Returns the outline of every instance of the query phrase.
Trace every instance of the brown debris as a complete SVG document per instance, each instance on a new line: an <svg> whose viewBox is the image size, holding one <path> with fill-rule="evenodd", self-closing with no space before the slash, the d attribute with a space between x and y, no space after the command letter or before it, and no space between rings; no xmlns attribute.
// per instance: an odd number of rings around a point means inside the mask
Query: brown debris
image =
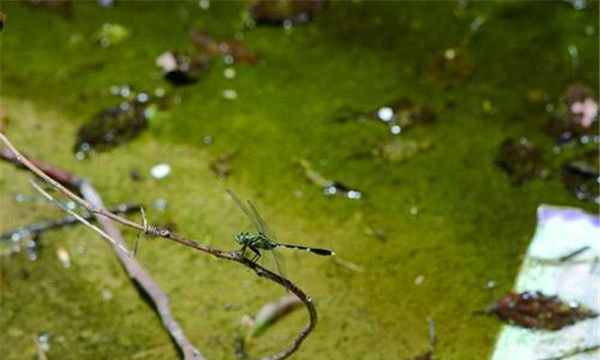
<svg viewBox="0 0 600 360"><path fill-rule="evenodd" d="M325 2L324 0L267 0L260 1L253 6L250 11L252 19L259 24L273 25L278 26L290 24L295 24L306 23L312 20L317 12L322 9Z"/></svg>
<svg viewBox="0 0 600 360"><path fill-rule="evenodd" d="M517 139L511 138L507 139L501 144L499 152L496 158L496 162L508 175L511 182L516 185L519 185L526 181L536 177L545 178L549 176L549 168L540 150L524 137Z"/></svg>
<svg viewBox="0 0 600 360"><path fill-rule="evenodd" d="M228 177L231 173L232 169L231 163L233 159L237 156L237 150L231 150L220 156L216 159L210 162L209 167L213 174L220 178L224 178Z"/></svg>
<svg viewBox="0 0 600 360"><path fill-rule="evenodd" d="M511 293L501 298L487 310L494 314L504 321L513 324L526 328L552 330L557 330L575 323L584 319L597 317L599 313L573 302L569 303L563 302L556 296L547 296L540 292L531 292L527 291L520 293Z"/></svg>
<svg viewBox="0 0 600 360"><path fill-rule="evenodd" d="M426 70L425 74L430 82L444 89L448 88L467 79L471 74L473 70L473 65L468 51L463 47L455 49L448 49L443 53L433 58Z"/></svg>
<svg viewBox="0 0 600 360"><path fill-rule="evenodd" d="M28 4L34 7L46 10L57 14L66 18L70 18L72 14L72 4L71 0L27 0Z"/></svg>
<svg viewBox="0 0 600 360"><path fill-rule="evenodd" d="M231 56L234 63L240 63L255 64L258 60L258 55L254 52L246 48L242 43L238 41L220 42L214 39L210 36L200 31L192 31L190 34L192 41L198 50L204 53L210 57L221 55L224 56Z"/></svg>

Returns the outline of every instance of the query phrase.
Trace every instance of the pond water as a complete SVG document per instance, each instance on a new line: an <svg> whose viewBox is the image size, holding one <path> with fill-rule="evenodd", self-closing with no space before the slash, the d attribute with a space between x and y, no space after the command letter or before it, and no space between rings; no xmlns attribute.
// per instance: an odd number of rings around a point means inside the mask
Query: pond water
<svg viewBox="0 0 600 360"><path fill-rule="evenodd" d="M316 330L292 358L299 359L409 359L428 349L428 317L434 320L437 334L436 357L445 359L484 359L491 353L500 325L498 319L478 313L510 289L533 232L538 204L570 205L597 212L597 204L576 199L563 185L558 171L514 185L496 162L500 145L508 138L526 137L538 146L553 168L553 140L541 130L552 116L553 107L571 84L581 83L598 93L598 2L590 2L581 10L569 2L328 2L306 24L265 25L251 22L248 2L170 1L135 2L119 1L107 8L91 2L74 2L68 16L19 2L2 2L0 10L8 16L0 37L0 102L9 119L6 135L23 151L92 180L107 204L134 202L144 204L150 223L175 226L177 232L219 248L235 250L234 234L249 228L243 214L225 194L230 187L242 198L251 198L282 242L332 249L339 260L283 249L288 276L314 298L320 317ZM105 242L86 228L77 227L45 233L39 242L35 262L26 251L3 245L1 264L0 352L6 360L38 355L40 336L49 343L48 358L173 359L178 353L148 304L138 294ZM262 305L286 293L243 268L161 239L143 240L137 257L169 295L173 311L191 341L210 359L234 358L233 342L243 315L256 313ZM79 159L73 151L79 129L99 112L120 104L110 89L125 85L147 94L166 93L165 101L148 113L146 129L127 138L123 145ZM257 60L231 62L231 56L211 53L192 83L181 87L167 82L154 61L166 51L195 52L189 30L198 30L219 42L238 40ZM3 163L0 170L1 231L62 214L41 201L16 201L15 193L36 196L26 173ZM296 311L252 341L248 352L258 355L276 352L287 345L307 319L304 311ZM150 168L167 163L170 171L162 178L153 178ZM109 35L102 33L103 24L114 24ZM325 196L334 186L342 195ZM124 230L132 245L136 233ZM108 44L98 37L112 36Z"/></svg>

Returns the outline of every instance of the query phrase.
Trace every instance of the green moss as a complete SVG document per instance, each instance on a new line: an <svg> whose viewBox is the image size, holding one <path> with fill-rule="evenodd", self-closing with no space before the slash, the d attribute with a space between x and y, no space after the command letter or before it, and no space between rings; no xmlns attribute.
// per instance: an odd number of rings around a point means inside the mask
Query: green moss
<svg viewBox="0 0 600 360"><path fill-rule="evenodd" d="M120 2L112 9L100 9L92 2L74 4L74 17L69 20L13 2L1 3L9 18L1 35L1 100L12 120L8 134L21 149L93 180L107 204L136 200L144 204L153 223L177 222L179 232L200 240L210 236L215 247L234 248L232 236L246 225L243 216L223 191L230 186L242 197L252 197L283 241L326 247L365 269L357 274L322 258L286 251L288 275L316 299L320 316L318 328L294 358L303 359L367 359L410 358L427 347L427 316L435 319L439 341L436 355L445 359L481 359L492 349L499 324L492 318L472 315L509 289L535 226L535 208L541 203L580 206L592 211L594 206L573 200L556 177L513 187L493 162L499 145L505 137L526 135L547 149L551 143L538 130L550 115L526 102L526 91L539 88L555 97L575 78L598 88L598 44L597 11L576 12L565 3L475 3L457 14L456 3L366 2L330 2L311 24L287 30L267 26L243 30L244 2L212 2L210 10L202 12L195 2ZM22 254L2 258L0 327L10 335L0 339L0 353L11 359L36 353L32 335L47 330L53 335L50 358L173 358L177 354L155 316L133 288L105 243L84 228L57 231L44 237L39 260L31 262ZM170 295L173 311L194 343L211 359L231 359L239 318L281 295L282 291L236 266L157 239L143 242L139 259ZM140 90L165 87L182 100L146 134L127 145L81 163L71 153L77 127L96 112L117 102L108 96L108 87L126 83ZM263 58L257 66L235 65L236 78L223 78L224 65L219 59L197 85L172 89L163 81L153 59L165 50L192 48L186 28L196 26L224 41L242 31L244 44ZM432 149L399 165L352 158L390 138L386 128L373 123L335 122L335 115L342 107L367 112L402 96L428 104L437 112L437 122L429 127L409 129L402 137L434 144ZM1 227L5 229L60 214L44 205L16 204L10 192L32 193L26 173L0 164ZM445 90L430 83L424 73L432 60L449 48L466 49L474 69L468 78ZM359 201L323 197L320 190L306 182L295 160L306 157L322 174L362 190L367 196ZM252 353L273 353L289 342L306 318L301 310L270 329L253 343ZM94 34L107 22L124 25L131 35L122 43L104 49L94 43ZM230 179L220 180L209 171L208 162L232 148L239 149ZM172 165L172 175L161 181L150 178L148 169L160 161ZM58 246L69 250L74 267L63 270L54 254ZM566 50L571 43L579 49L579 67L574 73ZM469 35L469 24L479 15L487 19L476 36ZM385 241L365 234L365 227L385 230ZM150 206L157 197L169 200L163 213ZM227 101L221 94L224 89L236 89L239 98ZM136 183L129 176L131 170L139 170L146 179ZM485 291L487 280L496 280L498 288ZM215 142L207 147L201 140L210 134ZM419 286L413 282L421 274L426 280ZM111 291L112 299L104 300L101 292ZM588 25L595 29L594 36L585 35ZM483 110L484 101L491 103L492 112Z"/></svg>

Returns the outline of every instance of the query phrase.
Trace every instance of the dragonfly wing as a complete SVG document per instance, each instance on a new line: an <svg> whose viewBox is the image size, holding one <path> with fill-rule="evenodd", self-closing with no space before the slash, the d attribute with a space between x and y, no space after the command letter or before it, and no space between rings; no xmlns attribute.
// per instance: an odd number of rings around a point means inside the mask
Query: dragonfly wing
<svg viewBox="0 0 600 360"><path fill-rule="evenodd" d="M249 207L253 214L253 216L257 221L259 225L260 229L261 232L265 235L271 240L277 242L277 238L274 232L258 212L253 204L249 199L248 201Z"/></svg>
<svg viewBox="0 0 600 360"><path fill-rule="evenodd" d="M251 222L253 226L254 226L256 231L261 232L262 232L262 227L260 222L259 221L260 218L257 218L256 215L257 214L253 208L254 212L253 212L234 194L232 190L228 189L225 190L228 194L236 203L246 215Z"/></svg>
<svg viewBox="0 0 600 360"><path fill-rule="evenodd" d="M286 272L284 261L280 253L275 249L272 250L268 252L272 255L268 255L274 263L274 268L276 268L278 274L283 277L286 278L287 275Z"/></svg>

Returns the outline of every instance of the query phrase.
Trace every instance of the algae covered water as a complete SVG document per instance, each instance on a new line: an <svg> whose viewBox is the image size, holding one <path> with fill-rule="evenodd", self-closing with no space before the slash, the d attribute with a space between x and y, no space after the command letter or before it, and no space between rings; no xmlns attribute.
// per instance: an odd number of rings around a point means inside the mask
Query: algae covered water
<svg viewBox="0 0 600 360"><path fill-rule="evenodd" d="M6 15L0 38L0 110L8 120L5 132L22 151L92 180L106 204L143 203L148 220L216 248L236 250L235 234L252 229L225 189L252 200L283 243L333 250L337 256L329 258L281 248L288 277L312 297L320 317L315 331L292 357L298 359L412 359L429 349L427 318L434 321L436 333L436 359L484 359L491 353L500 325L497 319L479 313L510 289L534 230L536 206L543 203L597 210L596 195L585 174L595 174L593 149L597 149L598 39L598 2L502 2L333 1L281 7L276 14L267 5L230 1L116 1L91 2L45 1L1 2L0 11ZM179 355L149 304L136 291L103 239L82 226L46 232L37 239L1 243L0 355L8 360L45 356L51 359L174 359ZM243 268L161 239L143 239L136 258L168 293L173 313L192 342L210 359L233 359L235 335L243 331L241 319L286 293ZM0 164L1 232L64 215L39 199L25 172L7 163ZM305 310L296 310L247 344L249 354L273 354L288 345L306 321ZM575 120L576 126L556 129L557 119ZM132 245L137 233L124 229L125 236ZM575 135L563 142L565 131Z"/></svg>

